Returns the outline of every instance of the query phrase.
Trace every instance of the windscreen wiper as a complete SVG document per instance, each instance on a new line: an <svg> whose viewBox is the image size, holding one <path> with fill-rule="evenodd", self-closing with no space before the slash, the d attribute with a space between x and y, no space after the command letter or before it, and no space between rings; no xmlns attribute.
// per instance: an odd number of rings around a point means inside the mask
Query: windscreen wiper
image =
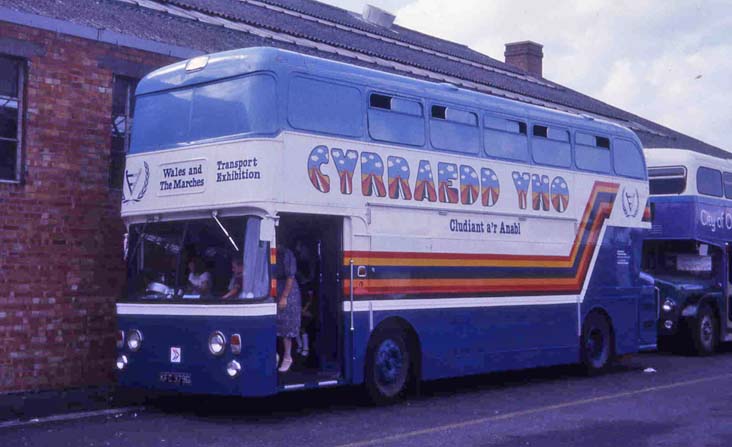
<svg viewBox="0 0 732 447"><path fill-rule="evenodd" d="M211 215L212 215L213 220L214 219L237 252L240 251L237 245L227 230L220 221L217 216L217 211L212 211Z"/></svg>

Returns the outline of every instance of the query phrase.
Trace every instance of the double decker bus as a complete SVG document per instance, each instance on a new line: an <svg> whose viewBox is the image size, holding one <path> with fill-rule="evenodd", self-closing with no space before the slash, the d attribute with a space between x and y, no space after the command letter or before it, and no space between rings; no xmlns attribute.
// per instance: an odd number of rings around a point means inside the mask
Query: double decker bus
<svg viewBox="0 0 732 447"><path fill-rule="evenodd" d="M127 227L128 292L118 304L117 367L120 384L157 390L250 396L343 384L365 384L374 400L392 400L417 381L513 369L582 362L591 371L603 370L615 355L631 353L655 343L656 309L654 291L640 280L642 233L650 225L641 219L648 193L647 176L641 144L632 132L615 124L457 88L271 48L250 48L194 58L152 72L137 85L134 128L126 168L122 215ZM298 254L297 270L309 270L307 304L313 325L310 359L278 374L276 263L289 250ZM205 270L210 284L205 292L191 290L189 279ZM231 273L231 259L243 261L242 280ZM237 297L223 300L233 281L240 281Z"/></svg>
<svg viewBox="0 0 732 447"><path fill-rule="evenodd" d="M661 308L658 326L661 348L690 351L703 355L711 354L717 349L719 342L732 340L732 309L729 304L732 291L732 262L729 245L732 240L732 161L680 149L646 149L649 174L651 229L644 244L643 270L652 276L658 289Z"/></svg>

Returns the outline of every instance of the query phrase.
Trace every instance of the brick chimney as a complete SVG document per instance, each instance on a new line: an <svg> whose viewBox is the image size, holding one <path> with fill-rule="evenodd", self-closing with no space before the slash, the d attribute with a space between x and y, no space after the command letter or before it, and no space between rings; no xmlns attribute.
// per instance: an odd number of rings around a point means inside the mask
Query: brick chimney
<svg viewBox="0 0 732 447"><path fill-rule="evenodd" d="M542 77L542 73L543 45L530 41L524 41L520 42L508 43L505 46L505 62L521 69L536 77Z"/></svg>

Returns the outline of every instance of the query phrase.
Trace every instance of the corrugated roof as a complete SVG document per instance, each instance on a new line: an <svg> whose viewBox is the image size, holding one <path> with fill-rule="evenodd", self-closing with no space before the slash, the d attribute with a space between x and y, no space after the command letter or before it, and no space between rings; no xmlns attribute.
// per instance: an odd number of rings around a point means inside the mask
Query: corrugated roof
<svg viewBox="0 0 732 447"><path fill-rule="evenodd" d="M465 46L397 26L385 28L363 21L358 14L310 0L0 0L0 6L20 11L130 35L137 37L207 52L212 52L257 45L268 45L435 81L451 82L460 86L557 109L594 114L620 123L634 130L646 147L686 148L711 155L729 157L726 151L683 134L545 79L534 77L517 68L474 51Z"/></svg>

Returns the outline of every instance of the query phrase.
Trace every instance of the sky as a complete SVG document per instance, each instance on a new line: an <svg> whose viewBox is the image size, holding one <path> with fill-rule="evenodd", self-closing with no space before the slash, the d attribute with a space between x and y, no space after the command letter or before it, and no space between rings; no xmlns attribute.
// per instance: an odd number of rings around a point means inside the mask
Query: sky
<svg viewBox="0 0 732 447"><path fill-rule="evenodd" d="M367 2L396 15L396 24L462 44L496 59L502 60L506 42L531 40L544 45L543 73L546 78L648 119L732 152L732 140L726 137L732 127L732 0L565 0L559 1L531 0L359 0L319 0L326 3L360 13Z"/></svg>

